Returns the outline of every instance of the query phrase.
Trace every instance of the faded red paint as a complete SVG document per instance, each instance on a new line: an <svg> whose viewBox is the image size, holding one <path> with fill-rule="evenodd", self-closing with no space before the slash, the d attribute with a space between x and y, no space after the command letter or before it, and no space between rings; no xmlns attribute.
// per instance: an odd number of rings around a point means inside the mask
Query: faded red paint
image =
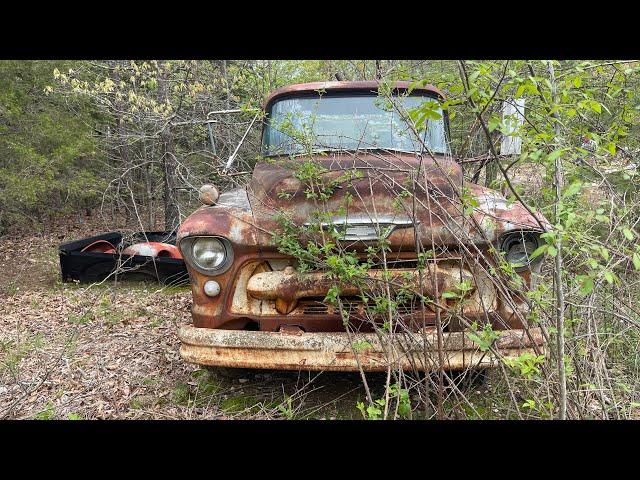
<svg viewBox="0 0 640 480"><path fill-rule="evenodd" d="M116 249L114 245L109 242L105 240L97 240L88 245L81 250L81 252L92 252L101 253L112 254L116 253Z"/></svg>
<svg viewBox="0 0 640 480"><path fill-rule="evenodd" d="M155 257L163 257L177 259L182 259L182 255L176 246L161 242L142 242L140 243L134 244L128 247L123 250L123 255L137 255Z"/></svg>

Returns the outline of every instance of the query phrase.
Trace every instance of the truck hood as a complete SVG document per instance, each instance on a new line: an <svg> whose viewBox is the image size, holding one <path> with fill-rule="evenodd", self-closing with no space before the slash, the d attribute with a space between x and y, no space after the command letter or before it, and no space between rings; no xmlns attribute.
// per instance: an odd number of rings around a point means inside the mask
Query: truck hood
<svg viewBox="0 0 640 480"><path fill-rule="evenodd" d="M282 230L282 217L298 225L313 223L340 225L344 240L362 248L370 237L386 236L393 251L413 251L418 240L426 249L431 245L453 246L461 243L483 245L496 242L503 233L519 230L543 231L551 226L541 214L532 215L519 203L509 201L499 192L464 181L460 165L452 159L441 156L421 158L412 154L378 154L374 152L360 152L356 155L335 154L323 156L297 157L257 163L248 186L223 193L216 206L203 206L191 215L178 230L178 240L191 235L219 235L230 239L235 245L264 250L274 249L273 234ZM296 169L309 159L315 163L320 173L312 176L313 189L309 190L308 183L300 180ZM331 186L333 181L333 192L323 201L315 197L324 188ZM410 179L418 177L414 187Z"/></svg>
<svg viewBox="0 0 640 480"><path fill-rule="evenodd" d="M413 154L360 152L356 155L335 154L326 156L300 157L257 164L247 190L255 221L263 229L276 232L282 225L277 217L283 214L297 225L315 222L341 225L344 240L367 240L370 234L387 236L392 248L402 250L415 249L416 234L423 245L453 245L462 242L480 244L493 243L505 232L522 229L542 230L547 221L541 215L536 219L520 203L510 203L499 192L464 181L460 165L452 159L441 156L421 158ZM311 179L312 188L295 173L302 163L313 160L319 174ZM322 189L331 186L335 186L323 202L318 199ZM418 179L413 187L411 178Z"/></svg>

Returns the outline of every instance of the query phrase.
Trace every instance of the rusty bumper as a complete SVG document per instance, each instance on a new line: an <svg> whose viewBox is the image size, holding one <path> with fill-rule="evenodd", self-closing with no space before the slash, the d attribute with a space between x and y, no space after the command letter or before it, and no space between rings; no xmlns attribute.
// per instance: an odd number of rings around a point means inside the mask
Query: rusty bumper
<svg viewBox="0 0 640 480"><path fill-rule="evenodd" d="M376 333L352 334L332 332L322 333L293 333L213 329L182 326L178 332L182 344L179 352L185 361L201 365L229 367L294 370L358 371L360 367L366 371L385 371L388 365L406 370L433 371L439 368L438 340L435 332L396 334L392 340L388 334L380 337ZM499 359L489 351L483 352L462 332L443 333L443 362L445 370L463 370L471 367L484 368L497 366ZM543 351L543 338L539 327L526 330L503 330L494 346L501 356L513 358L527 352Z"/></svg>

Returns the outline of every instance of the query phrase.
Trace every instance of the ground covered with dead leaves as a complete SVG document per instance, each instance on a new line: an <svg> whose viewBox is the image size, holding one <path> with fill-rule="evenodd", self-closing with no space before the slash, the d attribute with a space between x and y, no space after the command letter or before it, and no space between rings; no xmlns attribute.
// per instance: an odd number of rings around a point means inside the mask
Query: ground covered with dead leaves
<svg viewBox="0 0 640 480"><path fill-rule="evenodd" d="M177 327L190 321L191 292L187 287L163 287L156 284L129 282L82 285L61 282L57 247L61 243L104 232L100 217L80 217L66 220L38 233L17 232L0 238L0 418L25 419L117 419L342 418L359 418L355 403L363 396L357 375L240 370L212 373L182 361L178 355Z"/></svg>

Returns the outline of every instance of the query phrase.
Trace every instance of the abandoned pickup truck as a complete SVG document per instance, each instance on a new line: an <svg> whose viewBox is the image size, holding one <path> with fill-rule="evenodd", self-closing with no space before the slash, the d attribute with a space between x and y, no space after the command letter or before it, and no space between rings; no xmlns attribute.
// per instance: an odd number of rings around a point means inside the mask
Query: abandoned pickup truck
<svg viewBox="0 0 640 480"><path fill-rule="evenodd" d="M178 244L189 272L193 298L193 325L180 327L181 355L186 361L206 366L302 370L383 371L390 367L425 371L483 368L497 365L500 359L545 351L542 333L528 318L527 292L541 268L541 257L530 258L548 224L544 218L493 190L465 181L460 164L450 155L449 122L442 93L433 86L397 82L383 89L377 81L309 83L289 86L273 92L265 102L261 154L247 186L219 194L214 184L201 188L202 206L185 220L178 230Z"/></svg>

